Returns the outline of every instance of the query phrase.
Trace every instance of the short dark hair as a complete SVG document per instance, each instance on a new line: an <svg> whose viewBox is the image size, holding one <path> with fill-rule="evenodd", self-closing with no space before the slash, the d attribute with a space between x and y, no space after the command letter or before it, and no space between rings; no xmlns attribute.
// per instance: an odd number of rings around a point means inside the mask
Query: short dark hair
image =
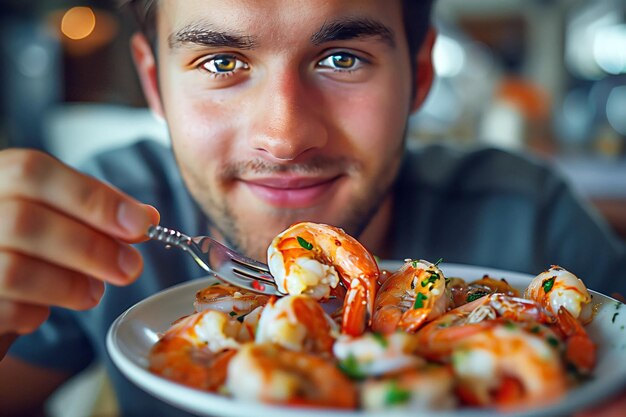
<svg viewBox="0 0 626 417"><path fill-rule="evenodd" d="M424 40L430 24L430 19L432 7L435 0L403 0L403 6L405 31L408 43L409 51L414 66L417 52ZM134 15L141 30L153 46L156 45L156 9L155 4L158 0L122 0L122 4L131 8Z"/></svg>

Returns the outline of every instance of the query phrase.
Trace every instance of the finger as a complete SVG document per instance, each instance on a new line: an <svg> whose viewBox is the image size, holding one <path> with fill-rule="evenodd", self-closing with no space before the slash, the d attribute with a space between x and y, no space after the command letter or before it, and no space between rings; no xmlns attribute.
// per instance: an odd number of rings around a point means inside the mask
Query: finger
<svg viewBox="0 0 626 417"><path fill-rule="evenodd" d="M9 333L0 335L0 361L4 358L8 350L12 344L16 339L18 336L17 334L12 332L13 333Z"/></svg>
<svg viewBox="0 0 626 417"><path fill-rule="evenodd" d="M0 334L13 332L19 334L25 334L33 332L46 321L50 313L50 309L46 307L24 303L0 299Z"/></svg>
<svg viewBox="0 0 626 417"><path fill-rule="evenodd" d="M145 209L148 214L149 218L151 219L149 223L149 224L154 225L158 225L160 222L160 214L156 208L152 206L147 204L143 204L143 208ZM146 241L151 239L146 235L145 233L143 237L138 238L136 242L132 242L134 243L138 243Z"/></svg>
<svg viewBox="0 0 626 417"><path fill-rule="evenodd" d="M0 201L0 249L11 252L16 252L43 260L61 267L116 284L127 284L136 278L141 272L143 265L142 259L137 250L81 223L48 208L29 201Z"/></svg>
<svg viewBox="0 0 626 417"><path fill-rule="evenodd" d="M28 199L43 203L71 216L101 231L128 242L135 242L144 239L144 235L155 217L154 209L139 203L130 197L108 185L69 167L48 155L37 151L27 150L11 149L0 152L0 200L10 197Z"/></svg>
<svg viewBox="0 0 626 417"><path fill-rule="evenodd" d="M17 253L0 251L0 298L45 306L58 306L78 310L82 310L94 307L100 300L104 292L104 284L100 281L68 269L59 267L49 263Z"/></svg>

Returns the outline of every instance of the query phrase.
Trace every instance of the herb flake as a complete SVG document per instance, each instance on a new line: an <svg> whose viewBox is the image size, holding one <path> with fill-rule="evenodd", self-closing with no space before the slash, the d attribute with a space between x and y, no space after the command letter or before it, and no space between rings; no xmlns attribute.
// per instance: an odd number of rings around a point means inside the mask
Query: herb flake
<svg viewBox="0 0 626 417"><path fill-rule="evenodd" d="M552 290L556 277L557 276L553 276L553 277L547 279L543 281L542 286L546 294L548 293Z"/></svg>
<svg viewBox="0 0 626 417"><path fill-rule="evenodd" d="M423 301L428 299L428 297L422 293L418 293L413 307L415 309L423 308L424 306Z"/></svg>
<svg viewBox="0 0 626 417"><path fill-rule="evenodd" d="M559 340L552 336L548 336L546 340L547 340L548 344L549 344L553 347L555 347L555 348L559 346Z"/></svg>
<svg viewBox="0 0 626 417"><path fill-rule="evenodd" d="M422 281L421 284L422 287L426 287L429 284L434 284L440 277L438 274L433 272L430 276Z"/></svg>
<svg viewBox="0 0 626 417"><path fill-rule="evenodd" d="M489 293L482 291L476 291L476 292L469 294L466 298L466 302L469 302L467 303L474 301L487 295Z"/></svg>
<svg viewBox="0 0 626 417"><path fill-rule="evenodd" d="M303 238L299 236L297 236L297 240L301 247L305 248L303 249L311 250L313 249L313 245Z"/></svg>
<svg viewBox="0 0 626 417"><path fill-rule="evenodd" d="M389 343L388 342L388 341L383 334L377 332L373 332L372 335L375 340L384 348L387 348Z"/></svg>
<svg viewBox="0 0 626 417"><path fill-rule="evenodd" d="M405 404L410 400L411 396L411 392L402 388L398 386L397 382L394 380L389 384L389 388L386 393L385 400L385 405L392 405Z"/></svg>
<svg viewBox="0 0 626 417"><path fill-rule="evenodd" d="M366 376L360 368L358 361L353 354L349 354L345 359L339 361L337 365L340 371L341 371L349 377L353 379L361 380L365 378Z"/></svg>

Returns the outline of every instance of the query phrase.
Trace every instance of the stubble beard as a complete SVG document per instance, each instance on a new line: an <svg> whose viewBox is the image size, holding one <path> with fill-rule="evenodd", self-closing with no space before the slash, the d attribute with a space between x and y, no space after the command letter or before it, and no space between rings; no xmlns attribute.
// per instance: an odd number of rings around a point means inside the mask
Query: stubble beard
<svg viewBox="0 0 626 417"><path fill-rule="evenodd" d="M350 235L358 238L373 218L389 194L397 176L404 145L403 142L392 165L387 167L391 175L380 175L363 184L354 192L349 205L336 214L334 218L322 217L319 207L296 209L269 208L259 205L263 220L263 225L251 224L250 219L245 219L245 214L226 199L219 199L220 193L213 189L203 177L179 165L184 180L191 194L208 218L210 227L216 229L222 236L228 246L257 260L266 261L267 247L276 235L293 224L301 221L324 222L343 228ZM286 172L313 173L340 163L343 171L356 177L363 172L359 163L343 158L325 158L294 166L270 165L263 161L251 161L225 166L221 171L219 184L225 184L245 172L264 173ZM257 214L254 219L262 218Z"/></svg>

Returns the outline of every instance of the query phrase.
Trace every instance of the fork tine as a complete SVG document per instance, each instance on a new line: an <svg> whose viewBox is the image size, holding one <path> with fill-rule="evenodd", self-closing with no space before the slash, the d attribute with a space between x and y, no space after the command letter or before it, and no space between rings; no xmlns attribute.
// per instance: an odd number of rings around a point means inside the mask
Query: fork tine
<svg viewBox="0 0 626 417"><path fill-rule="evenodd" d="M146 234L152 239L158 240L169 245L174 245L190 254L199 266L220 280L247 290L268 295L285 295L278 288L267 266L262 263L246 257L234 251L217 241L207 236L190 237L173 229L169 229L162 226L150 226ZM216 258L212 259L212 254L216 254Z"/></svg>
<svg viewBox="0 0 626 417"><path fill-rule="evenodd" d="M229 249L227 252L233 261L241 265L257 271L267 275L271 275L270 271L267 265L250 258L245 257L238 253L236 253Z"/></svg>
<svg viewBox="0 0 626 417"><path fill-rule="evenodd" d="M275 282L273 276L269 272L269 270L265 269L258 268L254 265L243 261L236 257L232 257L231 260L234 263L241 266L246 269L251 271L249 274L256 279L267 281L273 283Z"/></svg>
<svg viewBox="0 0 626 417"><path fill-rule="evenodd" d="M275 294L279 295L283 295L276 285L273 281L265 280L266 279L260 280L258 276L250 273L246 271L233 268L232 272L237 275L243 279L247 279L249 284L249 289L256 291L261 291L267 294L267 287L269 286Z"/></svg>

